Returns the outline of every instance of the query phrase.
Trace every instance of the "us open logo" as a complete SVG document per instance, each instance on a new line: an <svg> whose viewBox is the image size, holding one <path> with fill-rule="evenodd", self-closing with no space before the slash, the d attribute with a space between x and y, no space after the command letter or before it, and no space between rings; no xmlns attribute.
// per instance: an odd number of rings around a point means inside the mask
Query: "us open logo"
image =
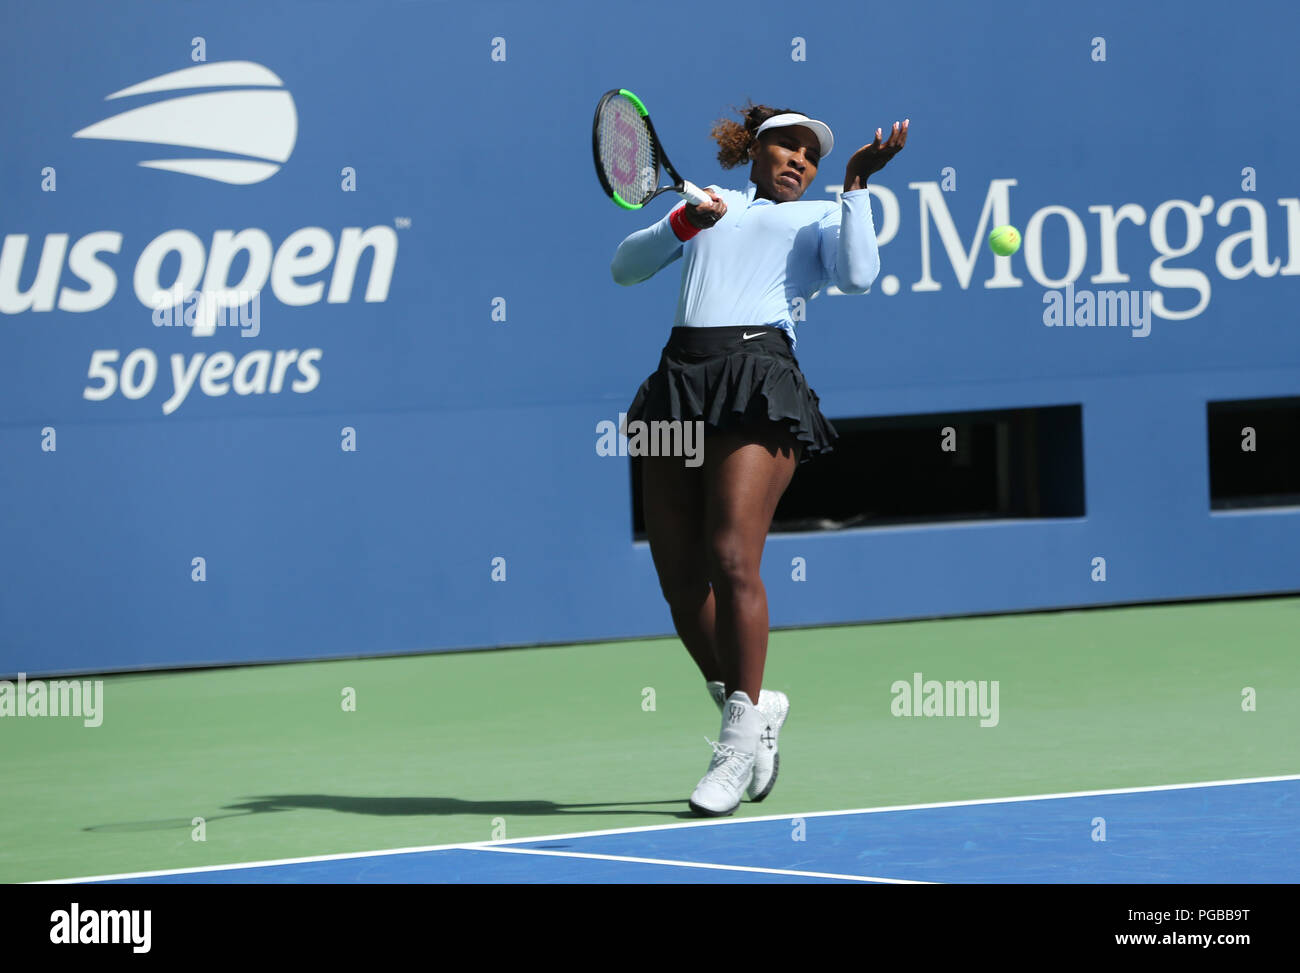
<svg viewBox="0 0 1300 973"><path fill-rule="evenodd" d="M290 157L296 143L298 120L293 98L279 77L262 65L248 61L229 61L194 66L152 78L106 96L106 100L202 88L224 88L229 90L178 95L124 111L77 131L73 137L114 141L149 143L220 152L223 156L152 159L138 162L140 166L185 174L229 184L249 185L272 177Z"/></svg>
<svg viewBox="0 0 1300 973"><path fill-rule="evenodd" d="M277 308L300 310L323 304L350 304L358 295L366 304L387 303L399 247L397 230L386 222L330 228L312 222L294 227L295 215L281 214L277 236L257 225L221 226L240 217L237 197L205 226L158 227L147 225L155 217L176 211L158 200L152 188L137 187L122 194L122 206L138 224L130 233L109 227L76 234L51 226L46 233L6 232L0 242L0 315L97 312L112 305L120 290L149 311L154 327L184 326L195 339L215 336L218 327L237 325L246 338L262 333L261 300L274 298ZM77 139L150 145L137 165L236 187L263 182L278 172L295 151L299 124L294 98L276 73L250 60L195 65L148 79L105 96L110 103L134 98L133 106L71 133ZM112 319L123 324L118 341L105 336L107 347L91 348L81 398L88 402L151 400L168 416L192 397L210 398L313 393L323 382L323 348L257 348L237 357L230 351L164 353L147 346L123 347L130 311ZM210 209L222 192L202 194L201 208Z"/></svg>

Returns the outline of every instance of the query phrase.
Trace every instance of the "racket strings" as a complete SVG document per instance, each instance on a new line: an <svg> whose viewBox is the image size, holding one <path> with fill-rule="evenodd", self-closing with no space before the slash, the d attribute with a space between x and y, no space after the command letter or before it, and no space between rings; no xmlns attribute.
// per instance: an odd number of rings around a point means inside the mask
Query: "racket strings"
<svg viewBox="0 0 1300 973"><path fill-rule="evenodd" d="M658 169L655 146L648 128L636 107L623 96L610 98L602 110L598 128L602 169L611 186L623 200L634 205L642 203L657 189Z"/></svg>

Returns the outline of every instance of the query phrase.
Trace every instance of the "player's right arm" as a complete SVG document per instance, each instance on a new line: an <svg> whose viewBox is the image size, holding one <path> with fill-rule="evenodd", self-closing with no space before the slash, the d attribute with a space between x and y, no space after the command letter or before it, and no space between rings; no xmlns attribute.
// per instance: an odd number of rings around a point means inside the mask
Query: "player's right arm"
<svg viewBox="0 0 1300 973"><path fill-rule="evenodd" d="M646 280L682 255L683 243L701 230L716 223L726 213L726 203L711 189L706 189L714 199L712 203L697 207L683 203L672 210L660 221L629 236L619 246L611 264L611 272L615 283L627 286Z"/></svg>
<svg viewBox="0 0 1300 973"><path fill-rule="evenodd" d="M654 224L638 231L625 238L617 249L611 264L611 271L614 281L620 285L629 286L647 279L681 256L683 247L671 224L671 212Z"/></svg>

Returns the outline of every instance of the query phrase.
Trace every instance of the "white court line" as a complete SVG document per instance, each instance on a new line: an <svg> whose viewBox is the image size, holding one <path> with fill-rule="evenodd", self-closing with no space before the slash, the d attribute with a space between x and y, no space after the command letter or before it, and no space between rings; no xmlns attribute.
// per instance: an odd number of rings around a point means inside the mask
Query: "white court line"
<svg viewBox="0 0 1300 973"><path fill-rule="evenodd" d="M830 817L1022 802L1054 800L1083 797L1175 790L1300 780L1300 774L1265 777L1097 790L995 798L990 798L827 811L795 812L773 815L684 822L674 824L640 826L580 832L531 838L520 838L465 844L458 847L496 846L521 843L703 827L715 827L767 821L787 821L797 818Z"/></svg>
<svg viewBox="0 0 1300 973"><path fill-rule="evenodd" d="M1099 796L1300 780L1300 774L1275 776L1046 794L827 811L793 812L784 814L683 822L661 825L651 825L473 842L466 842L249 862L40 881L26 884L65 884L116 880L319 862L449 850L505 846L521 843L705 827L712 827L780 820L893 812ZM618 806L618 802L610 802L609 806Z"/></svg>
<svg viewBox="0 0 1300 973"><path fill-rule="evenodd" d="M262 868L327 861L358 859L388 855L409 854L449 850L461 850L468 847L465 842L350 853L340 853L316 856L234 863L208 866L124 873L86 877L36 881L22 884L67 884L117 880L232 870L250 868Z"/></svg>
<svg viewBox="0 0 1300 973"><path fill-rule="evenodd" d="M752 866L745 866L650 858L510 847L477 845L465 846L464 850L588 859L621 862L640 863L681 867L783 875L789 876L838 879L869 883L896 884L934 884L928 882L909 880Z"/></svg>

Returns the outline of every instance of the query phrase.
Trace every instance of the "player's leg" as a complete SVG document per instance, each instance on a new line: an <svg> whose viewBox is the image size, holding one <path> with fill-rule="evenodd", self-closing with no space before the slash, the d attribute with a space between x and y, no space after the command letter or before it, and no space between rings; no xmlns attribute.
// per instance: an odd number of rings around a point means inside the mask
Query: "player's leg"
<svg viewBox="0 0 1300 973"><path fill-rule="evenodd" d="M765 798L776 778L775 733L788 705L780 694L769 694L770 700L782 699L776 718L759 707L768 636L767 600L759 571L767 531L776 507L798 464L798 445L786 438L783 430L764 428L737 433L715 433L705 439L706 527L708 564L715 602L715 646L728 692L720 732L708 770L690 797L690 806L696 813L713 816L733 813L746 789L756 801Z"/></svg>
<svg viewBox="0 0 1300 973"><path fill-rule="evenodd" d="M776 427L755 433L717 433L706 438L705 454L707 556L715 601L715 649L728 695L740 689L754 702L759 700L768 642L768 606L760 571L762 553L774 512L798 465L798 445Z"/></svg>
<svg viewBox="0 0 1300 973"><path fill-rule="evenodd" d="M669 606L675 629L707 682L724 680L714 645L715 603L709 580L705 535L705 501L703 467L688 467L680 456L640 457L643 506L648 541L663 595Z"/></svg>

